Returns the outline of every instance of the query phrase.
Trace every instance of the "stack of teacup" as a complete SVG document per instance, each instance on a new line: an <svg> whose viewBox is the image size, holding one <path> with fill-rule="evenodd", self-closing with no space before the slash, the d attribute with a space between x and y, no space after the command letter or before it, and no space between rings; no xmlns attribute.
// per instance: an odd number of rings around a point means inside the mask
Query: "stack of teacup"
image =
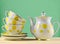
<svg viewBox="0 0 60 44"><path fill-rule="evenodd" d="M4 25L2 27L5 32L10 35L19 35L21 33L23 28L24 28L25 20L19 16L14 13L15 12L10 11L8 12L7 13L7 14L5 18L3 18Z"/></svg>

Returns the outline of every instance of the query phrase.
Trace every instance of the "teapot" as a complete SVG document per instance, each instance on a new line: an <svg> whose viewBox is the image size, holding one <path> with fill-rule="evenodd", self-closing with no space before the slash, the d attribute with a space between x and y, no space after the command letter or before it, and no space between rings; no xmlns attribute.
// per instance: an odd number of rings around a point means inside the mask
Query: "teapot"
<svg viewBox="0 0 60 44"><path fill-rule="evenodd" d="M39 40L43 40L46 39L44 40L52 38L53 34L54 36L59 29L59 23L60 22L55 22L57 21L53 22L53 23L52 25L51 21L52 17L49 17L45 15L46 13L44 11L40 14L42 15L38 17L34 17L36 18L36 23L34 23L33 18L29 17L30 21L30 29L32 34ZM54 24L56 24L57 23L58 25L56 32L54 32L54 28L53 25Z"/></svg>

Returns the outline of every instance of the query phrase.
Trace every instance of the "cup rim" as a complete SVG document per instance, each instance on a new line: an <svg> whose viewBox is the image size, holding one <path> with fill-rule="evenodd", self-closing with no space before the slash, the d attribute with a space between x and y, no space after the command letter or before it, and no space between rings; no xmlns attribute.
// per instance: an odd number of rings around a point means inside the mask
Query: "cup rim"
<svg viewBox="0 0 60 44"><path fill-rule="evenodd" d="M10 26L14 26L17 25L15 26L20 25L24 25L22 24L4 24L3 26L8 25L8 26L12 25Z"/></svg>

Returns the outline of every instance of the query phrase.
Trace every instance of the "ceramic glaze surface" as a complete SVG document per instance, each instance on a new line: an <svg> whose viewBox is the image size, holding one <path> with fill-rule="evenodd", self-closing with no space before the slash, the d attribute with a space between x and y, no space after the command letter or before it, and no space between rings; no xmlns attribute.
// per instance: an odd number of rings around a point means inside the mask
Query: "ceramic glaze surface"
<svg viewBox="0 0 60 44"><path fill-rule="evenodd" d="M25 21L22 17L17 15L16 13L12 11L8 11L7 13L8 13L4 19L3 17L3 21L4 25L2 26L2 30L9 34L10 35L19 35L22 31L22 30L24 27Z"/></svg>
<svg viewBox="0 0 60 44"><path fill-rule="evenodd" d="M34 36L38 39L47 39L51 38L54 34L54 30L53 25L51 22L51 17L46 16L44 12L42 12L42 16L38 17L36 17L36 23L35 25L32 18L30 18L31 26L31 31Z"/></svg>

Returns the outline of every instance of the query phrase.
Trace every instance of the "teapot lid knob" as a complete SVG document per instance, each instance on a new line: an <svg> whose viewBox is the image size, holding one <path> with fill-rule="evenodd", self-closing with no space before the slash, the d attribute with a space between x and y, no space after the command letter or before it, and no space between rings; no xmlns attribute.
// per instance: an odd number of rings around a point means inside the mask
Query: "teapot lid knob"
<svg viewBox="0 0 60 44"><path fill-rule="evenodd" d="M40 14L43 16L45 16L46 13L44 11Z"/></svg>

